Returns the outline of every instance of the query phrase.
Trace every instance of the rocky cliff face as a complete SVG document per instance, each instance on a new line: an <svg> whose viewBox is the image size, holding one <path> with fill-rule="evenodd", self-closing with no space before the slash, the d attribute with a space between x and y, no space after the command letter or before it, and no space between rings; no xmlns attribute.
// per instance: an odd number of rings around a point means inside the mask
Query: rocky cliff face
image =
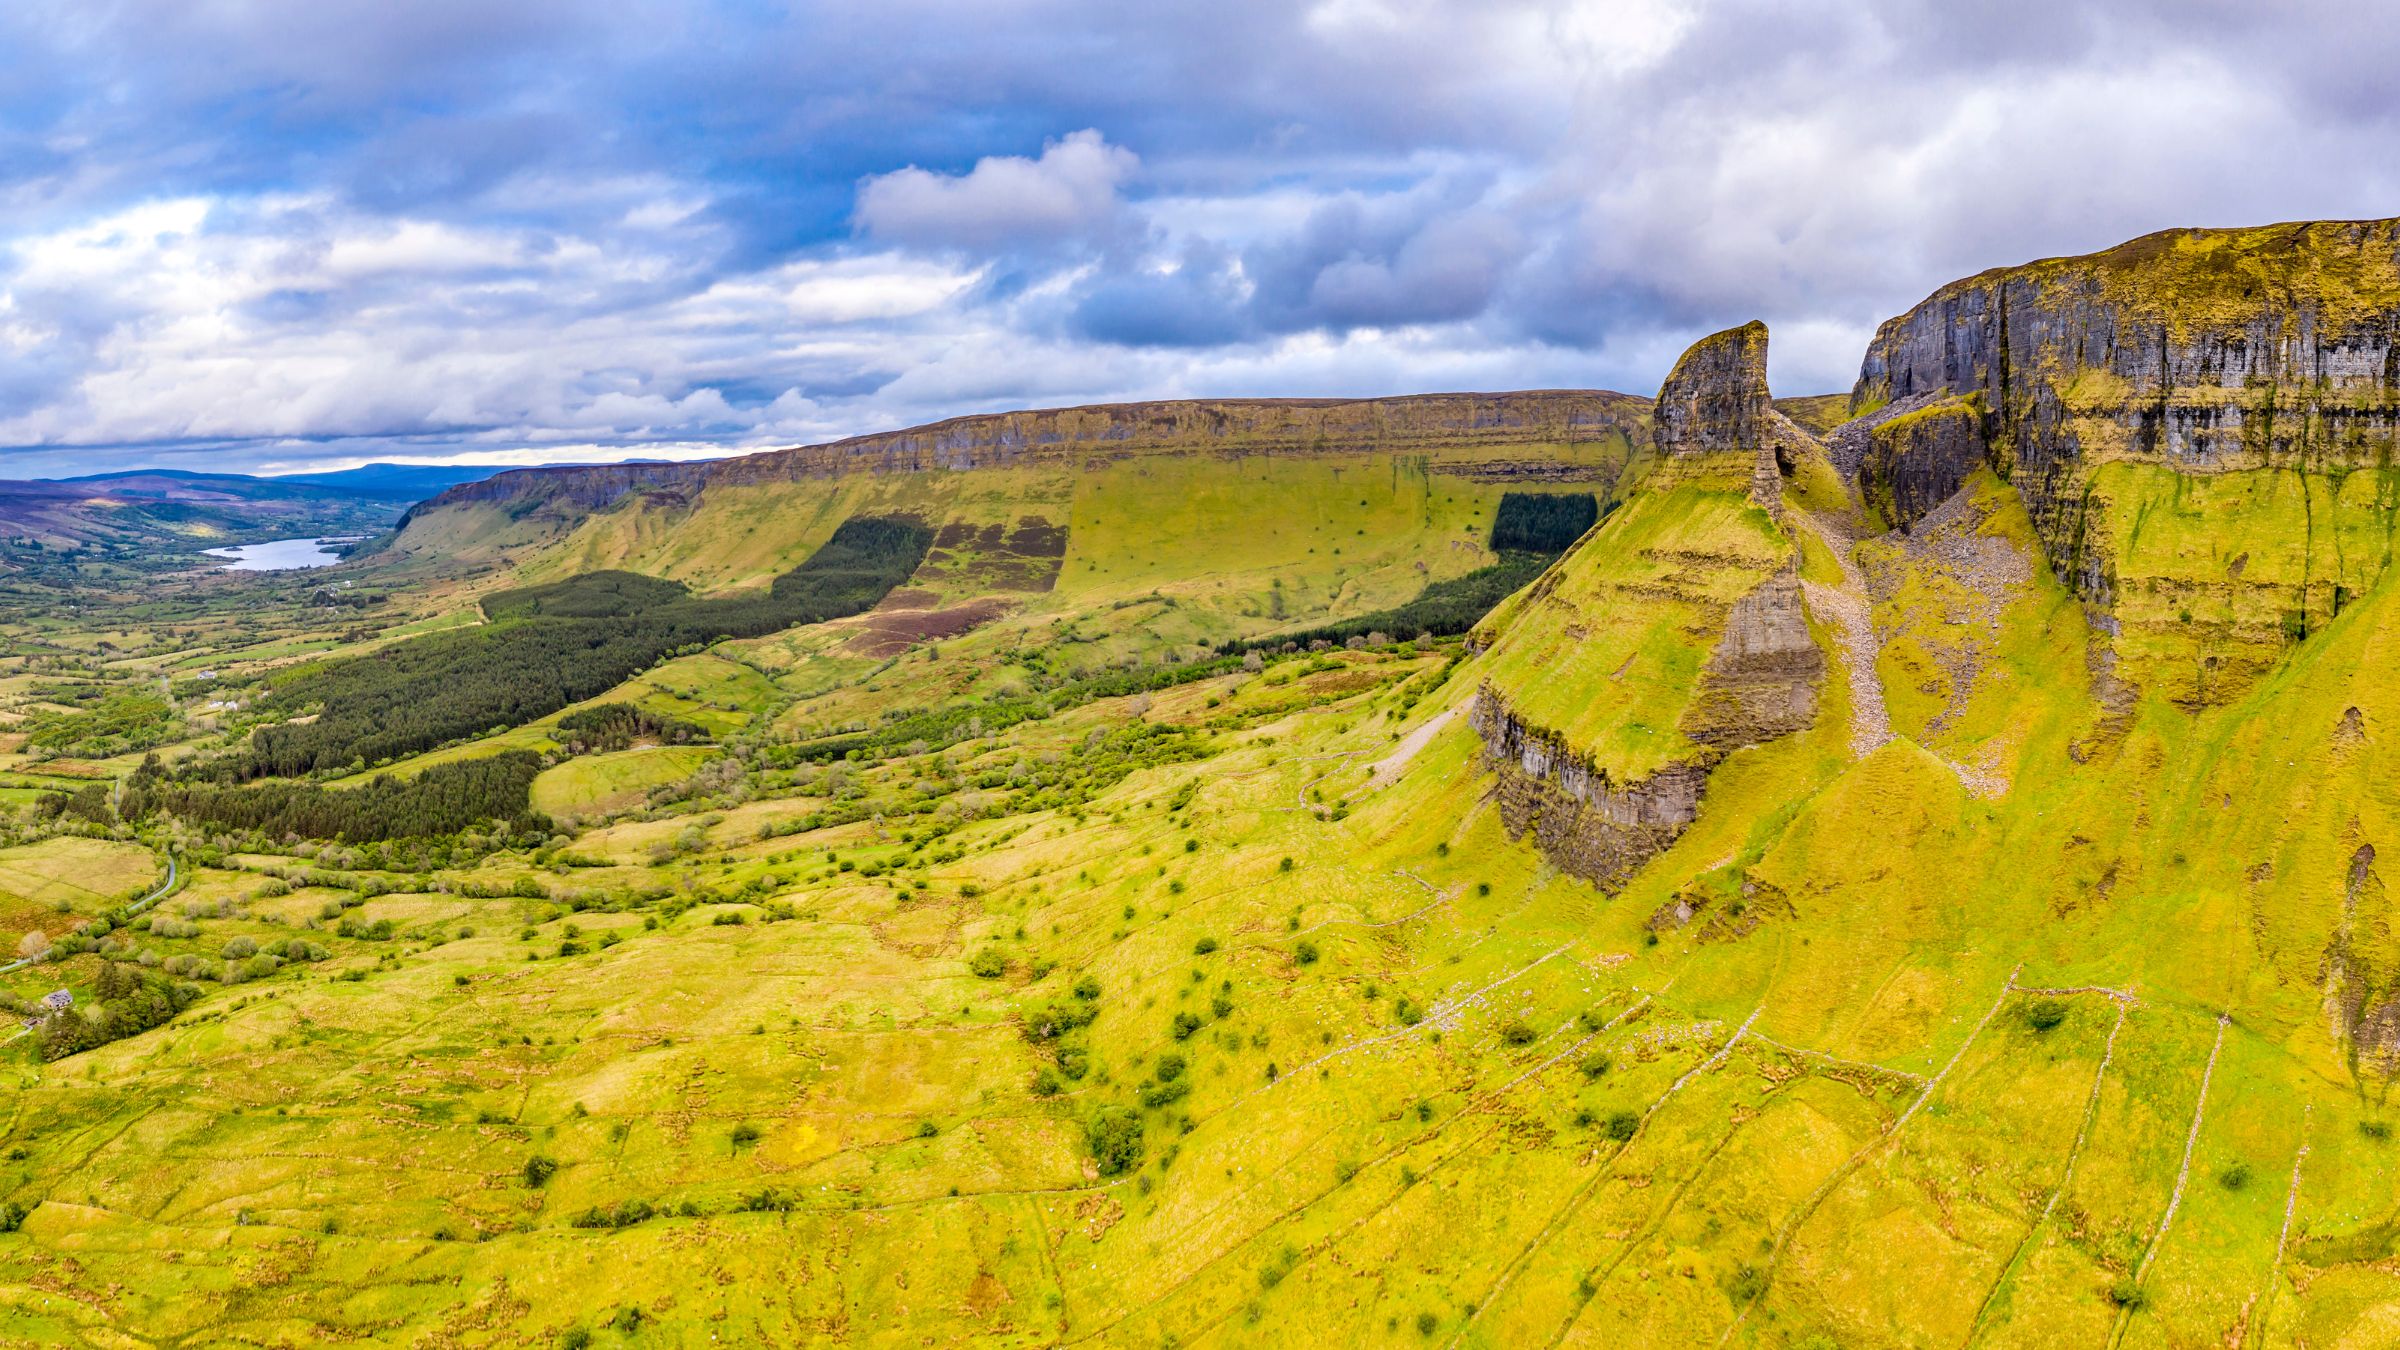
<svg viewBox="0 0 2400 1350"><path fill-rule="evenodd" d="M2105 601L2113 589L2110 560L2093 552L2083 487L2094 461L2133 459L2192 473L2275 467L2343 468L2388 462L2400 437L2400 221L2302 223L2237 231L2178 230L2147 236L2106 252L1991 271L1945 287L1914 309L1882 325L1863 363L1852 407L1938 393L1982 395L1989 455L2023 493L2055 567L2088 597Z"/></svg>
<svg viewBox="0 0 2400 1350"><path fill-rule="evenodd" d="M1827 659L1808 630L1796 567L1785 567L1743 596L1728 613L1724 631L1704 668L1698 692L1683 718L1683 730L1696 743L1721 751L1768 742L1809 726L1814 720Z"/></svg>
<svg viewBox="0 0 2400 1350"><path fill-rule="evenodd" d="M1756 320L1703 338L1683 353L1660 390L1652 420L1652 440L1671 474L1694 462L1720 458L1739 460L1748 473L1748 490L1754 503L1773 514L1780 510L1781 480L1792 472L1797 458L1814 439L1772 403L1767 378L1768 329Z"/></svg>
<svg viewBox="0 0 2400 1350"><path fill-rule="evenodd" d="M1755 321L1703 338L1684 352L1660 389L1653 419L1653 439L1661 455L1669 457L1732 451L1754 452L1766 442L1773 409L1767 382L1768 331L1763 323Z"/></svg>
<svg viewBox="0 0 2400 1350"><path fill-rule="evenodd" d="M1939 398L1863 429L1863 455L1857 471L1865 499L1896 527L1908 531L1959 490L1987 458L1984 409L1979 395Z"/></svg>
<svg viewBox="0 0 2400 1350"><path fill-rule="evenodd" d="M1609 891L1617 890L1645 863L1669 846L1695 818L1712 760L1675 766L1632 783L1618 783L1586 762L1563 738L1520 717L1500 691L1487 685L1480 688L1469 708L1469 721L1483 740L1483 764L1495 775L1494 795L1504 826L1514 838L1529 834L1550 862Z"/></svg>

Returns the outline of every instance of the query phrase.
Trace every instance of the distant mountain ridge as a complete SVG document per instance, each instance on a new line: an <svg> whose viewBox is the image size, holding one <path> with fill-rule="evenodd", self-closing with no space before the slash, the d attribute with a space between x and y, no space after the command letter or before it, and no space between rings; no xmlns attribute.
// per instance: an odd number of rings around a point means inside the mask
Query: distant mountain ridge
<svg viewBox="0 0 2400 1350"><path fill-rule="evenodd" d="M499 465L406 465L386 463L330 472L275 477L159 468L124 470L59 479L0 481L0 533L14 549L67 553L97 547L135 554L302 535L373 534L389 529L413 501L500 471Z"/></svg>

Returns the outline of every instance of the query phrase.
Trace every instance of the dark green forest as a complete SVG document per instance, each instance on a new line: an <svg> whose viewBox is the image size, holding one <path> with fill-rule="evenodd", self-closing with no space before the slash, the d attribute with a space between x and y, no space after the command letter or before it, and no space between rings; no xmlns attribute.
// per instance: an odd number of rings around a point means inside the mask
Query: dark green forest
<svg viewBox="0 0 2400 1350"><path fill-rule="evenodd" d="M436 837L493 824L506 825L512 833L547 833L551 822L529 808L530 786L544 766L540 757L525 750L432 766L410 780L382 774L357 787L329 787L310 783L275 782L236 787L212 782L179 782L163 778L149 766L128 780L120 812L135 821L162 811L190 822L232 832L253 832L275 840L288 835L359 843L392 839Z"/></svg>
<svg viewBox="0 0 2400 1350"><path fill-rule="evenodd" d="M585 749L595 751L623 750L641 739L678 744L709 740L708 731L694 723L626 703L606 703L568 713L556 722L562 740L579 744Z"/></svg>
<svg viewBox="0 0 2400 1350"><path fill-rule="evenodd" d="M225 781L365 768L473 735L530 722L610 688L678 650L859 613L873 606L917 568L933 533L915 520L865 517L848 520L808 561L776 579L765 594L713 599L694 597L681 584L614 571L499 594L486 601L487 625L418 637L370 655L300 667L279 679L260 707L271 715L290 717L319 708L315 721L268 726L256 732L247 751L213 764L207 772Z"/></svg>

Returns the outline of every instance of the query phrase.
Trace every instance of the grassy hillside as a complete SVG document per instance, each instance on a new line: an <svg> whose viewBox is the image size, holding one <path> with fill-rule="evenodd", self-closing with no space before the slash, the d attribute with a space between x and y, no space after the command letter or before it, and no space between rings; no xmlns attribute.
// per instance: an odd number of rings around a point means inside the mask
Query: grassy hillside
<svg viewBox="0 0 2400 1350"><path fill-rule="evenodd" d="M1670 450L1454 447L1150 454L656 483L600 504L509 489L419 513L379 572L392 611L367 624L249 580L185 597L91 595L84 611L12 619L41 648L0 673L9 710L165 680L175 728L161 759L0 761L27 804L0 821L0 922L39 930L53 958L0 973L12 1017L0 1072L0 1338L35 1344L820 1344L1923 1347L2388 1345L2400 1323L2399 920L2383 875L2400 821L2400 619L2380 470L2175 465L2093 452L2084 574L2058 570L2054 503L2005 456L1940 466L1956 486L1906 513L1858 446L1926 402L1820 436L1824 408L1766 399L1764 331L1748 325L1698 344L1674 375ZM916 520L923 552L866 607L664 646L629 673L370 770L231 783L228 756L346 726L344 670L396 669L527 626L765 604L854 519ZM1567 551L1466 632L1297 640L1327 622L1369 621L1530 542ZM298 805L261 825L173 793L285 793Z"/></svg>

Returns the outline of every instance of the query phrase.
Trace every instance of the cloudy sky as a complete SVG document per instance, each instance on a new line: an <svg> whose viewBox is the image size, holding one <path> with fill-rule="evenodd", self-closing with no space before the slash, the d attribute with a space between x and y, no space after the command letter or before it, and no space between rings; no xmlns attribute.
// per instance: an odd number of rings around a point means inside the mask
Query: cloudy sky
<svg viewBox="0 0 2400 1350"><path fill-rule="evenodd" d="M2400 213L2394 7L2343 2L1967 0L960 0L10 0L0 7L0 477L141 465L276 470L386 458L526 461L730 453L1004 407L1158 397L1600 386L1648 393L1691 337L1754 316L1770 322L1779 393L1847 388L1872 325L1955 275L2174 226Z"/></svg>

